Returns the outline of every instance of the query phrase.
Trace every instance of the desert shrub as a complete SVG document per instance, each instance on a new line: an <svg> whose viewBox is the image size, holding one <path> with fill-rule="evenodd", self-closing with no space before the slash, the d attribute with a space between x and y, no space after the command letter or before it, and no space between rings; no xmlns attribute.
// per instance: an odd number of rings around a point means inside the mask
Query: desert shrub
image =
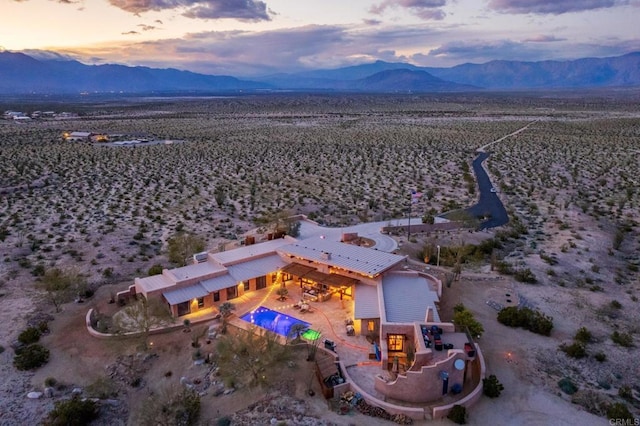
<svg viewBox="0 0 640 426"><path fill-rule="evenodd" d="M162 274L163 272L163 266L160 264L156 264L149 268L148 273L149 276L158 275Z"/></svg>
<svg viewBox="0 0 640 426"><path fill-rule="evenodd" d="M629 347L633 346L633 339L631 335L627 333L619 333L618 331L614 331L611 336L611 340L615 343L621 346L625 347Z"/></svg>
<svg viewBox="0 0 640 426"><path fill-rule="evenodd" d="M46 387L53 387L57 384L57 380L53 377L47 377L44 381L45 388Z"/></svg>
<svg viewBox="0 0 640 426"><path fill-rule="evenodd" d="M575 342L580 342L585 344L591 342L592 338L592 333L585 327L581 327L577 332L574 338Z"/></svg>
<svg viewBox="0 0 640 426"><path fill-rule="evenodd" d="M599 352L595 354L594 357L598 362L602 362L606 361L606 354L602 352Z"/></svg>
<svg viewBox="0 0 640 426"><path fill-rule="evenodd" d="M499 397L501 393L504 389L504 387L499 381L495 375L491 375L487 378L483 379L483 391L484 395L489 396L487 397L494 398Z"/></svg>
<svg viewBox="0 0 640 426"><path fill-rule="evenodd" d="M100 377L94 381L87 386L85 390L88 396L93 398L106 399L116 397L118 394L118 387L114 381L107 377Z"/></svg>
<svg viewBox="0 0 640 426"><path fill-rule="evenodd" d="M231 424L231 419L227 416L223 416L216 421L216 426L230 426Z"/></svg>
<svg viewBox="0 0 640 426"><path fill-rule="evenodd" d="M586 349L584 343L576 341L570 345L564 344L560 345L559 349L563 351L567 356L578 359L586 357L587 355Z"/></svg>
<svg viewBox="0 0 640 426"><path fill-rule="evenodd" d="M13 361L15 367L19 370L29 370L37 368L48 362L50 353L48 349L38 344L32 344L17 351Z"/></svg>
<svg viewBox="0 0 640 426"><path fill-rule="evenodd" d="M631 387L627 385L623 385L625 386L621 386L618 390L618 396L619 396L624 399L629 401L633 401L634 397L633 396L633 392Z"/></svg>
<svg viewBox="0 0 640 426"><path fill-rule="evenodd" d="M463 327L467 327L471 335L476 336L481 336L484 331L482 324L476 320L474 316L470 311L466 309L463 304L457 304L454 308L453 322L457 325Z"/></svg>
<svg viewBox="0 0 640 426"><path fill-rule="evenodd" d="M588 389L586 390L581 390L572 395L571 399L571 403L579 405L592 414L599 416L604 416L608 407L607 402L600 392Z"/></svg>
<svg viewBox="0 0 640 426"><path fill-rule="evenodd" d="M546 315L538 311L526 307L522 308L514 306L504 308L498 312L498 321L503 324L512 327L521 327L538 334L549 336L553 327L553 318Z"/></svg>
<svg viewBox="0 0 640 426"><path fill-rule="evenodd" d="M4 352L5 350L4 346L0 345L0 354Z"/></svg>
<svg viewBox="0 0 640 426"><path fill-rule="evenodd" d="M20 333L18 337L18 341L24 345L28 345L37 342L41 336L41 332L38 328L34 327L29 327Z"/></svg>
<svg viewBox="0 0 640 426"><path fill-rule="evenodd" d="M467 418L467 414L465 406L455 404L452 408L447 416L447 418L457 424L466 424Z"/></svg>
<svg viewBox="0 0 640 426"><path fill-rule="evenodd" d="M518 270L514 273L514 277L517 281L526 283L533 284L537 283L537 278L529 268L528 268Z"/></svg>
<svg viewBox="0 0 640 426"><path fill-rule="evenodd" d="M572 395L578 391L578 386L570 379L566 377L558 381L558 385L563 392L568 395Z"/></svg>
<svg viewBox="0 0 640 426"><path fill-rule="evenodd" d="M87 399L83 400L76 396L69 400L56 402L53 410L48 415L43 424L46 426L80 426L89 424L99 416L99 409L96 402Z"/></svg>
<svg viewBox="0 0 640 426"><path fill-rule="evenodd" d="M108 279L113 277L114 273L114 269L111 267L106 267L102 272L103 277Z"/></svg>
<svg viewBox="0 0 640 426"><path fill-rule="evenodd" d="M614 420L621 420L625 422L624 424L634 424L634 418L632 414L629 410L626 404L618 402L611 405L607 410L607 418Z"/></svg>
<svg viewBox="0 0 640 426"><path fill-rule="evenodd" d="M200 408L201 404L200 397L197 392L194 391L184 390L179 400L179 407L176 407L175 420L177 425L183 425L185 426L198 424L197 423L200 413Z"/></svg>
<svg viewBox="0 0 640 426"><path fill-rule="evenodd" d="M616 300L612 300L610 303L611 308L617 309L621 309L622 308L622 304L618 301Z"/></svg>

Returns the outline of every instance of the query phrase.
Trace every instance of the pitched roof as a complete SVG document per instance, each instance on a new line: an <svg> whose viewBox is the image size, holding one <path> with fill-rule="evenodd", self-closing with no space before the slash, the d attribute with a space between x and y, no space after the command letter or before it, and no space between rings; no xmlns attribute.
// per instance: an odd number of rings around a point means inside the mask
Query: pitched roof
<svg viewBox="0 0 640 426"><path fill-rule="evenodd" d="M330 241L318 238L314 238L282 246L277 251L288 256L301 258L332 266L338 268L359 273L363 275L374 277L398 264L406 258L406 256L401 256L359 246L343 243Z"/></svg>
<svg viewBox="0 0 640 426"><path fill-rule="evenodd" d="M206 296L208 292L200 283L190 286L164 292L162 293L169 304L174 305L192 300L198 298Z"/></svg>
<svg viewBox="0 0 640 426"><path fill-rule="evenodd" d="M294 238L288 237L278 239L245 246L222 252L210 254L210 258L211 258L222 265L229 266L256 257L260 257L271 253L275 253L278 248L284 245L290 244L292 241L296 241Z"/></svg>
<svg viewBox="0 0 640 426"><path fill-rule="evenodd" d="M255 259L245 262L233 265L228 267L229 274L234 278L236 282L246 281L246 280L266 275L276 271L287 264L278 254L273 254L268 256Z"/></svg>

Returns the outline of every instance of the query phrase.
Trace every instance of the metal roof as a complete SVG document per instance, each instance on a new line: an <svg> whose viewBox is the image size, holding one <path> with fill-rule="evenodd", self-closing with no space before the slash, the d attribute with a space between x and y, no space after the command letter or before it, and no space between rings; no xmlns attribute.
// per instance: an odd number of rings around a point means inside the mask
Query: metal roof
<svg viewBox="0 0 640 426"><path fill-rule="evenodd" d="M356 284L354 290L354 298L355 302L354 317L356 319L365 319L380 318L379 302L378 295L378 290L376 285L360 284Z"/></svg>
<svg viewBox="0 0 640 426"><path fill-rule="evenodd" d="M405 260L405 256L396 255L376 250L349 244L330 241L318 238L314 238L286 245L279 248L278 252L287 255L313 261L324 264L369 276L374 277Z"/></svg>
<svg viewBox="0 0 640 426"><path fill-rule="evenodd" d="M200 283L186 287L177 289L164 292L163 295L167 301L171 305L176 305L180 303L186 302L194 299L206 296L209 293Z"/></svg>
<svg viewBox="0 0 640 426"><path fill-rule="evenodd" d="M239 262L243 262L247 259L255 257L259 257L271 253L275 253L277 248L289 244L293 241L297 241L294 238L288 237L278 239L245 246L222 252L211 254L210 257L222 265L229 266Z"/></svg>
<svg viewBox="0 0 640 426"><path fill-rule="evenodd" d="M433 311L435 323L440 321L437 309L435 303L439 300L437 293L430 288L428 280L414 273L393 272L384 276L382 281L383 299L387 322L423 322L426 320L427 308L431 307Z"/></svg>
<svg viewBox="0 0 640 426"><path fill-rule="evenodd" d="M149 293L158 290L173 286L174 282L165 276L161 274L141 278L137 278L135 283L139 284L142 289L145 293Z"/></svg>
<svg viewBox="0 0 640 426"><path fill-rule="evenodd" d="M234 278L236 282L239 282L266 275L270 273L275 272L288 264L277 254L273 254L268 256L255 259L234 265L228 267L229 275Z"/></svg>
<svg viewBox="0 0 640 426"><path fill-rule="evenodd" d="M215 274L226 270L224 267L213 262L202 262L204 263L193 264L182 267L169 270L168 272L173 275L178 283L181 281L194 278L205 279L210 278L212 274Z"/></svg>
<svg viewBox="0 0 640 426"><path fill-rule="evenodd" d="M226 288L231 287L237 284L237 282L230 274L226 274L220 276L205 280L200 283L207 291L211 293L222 290Z"/></svg>

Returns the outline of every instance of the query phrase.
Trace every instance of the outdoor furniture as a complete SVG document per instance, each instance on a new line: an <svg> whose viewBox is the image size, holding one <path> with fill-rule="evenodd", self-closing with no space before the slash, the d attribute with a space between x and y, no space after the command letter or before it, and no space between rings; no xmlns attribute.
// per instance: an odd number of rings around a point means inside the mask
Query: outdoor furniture
<svg viewBox="0 0 640 426"><path fill-rule="evenodd" d="M347 336L354 336L355 334L355 330L353 326L354 325L346 325L346 330Z"/></svg>

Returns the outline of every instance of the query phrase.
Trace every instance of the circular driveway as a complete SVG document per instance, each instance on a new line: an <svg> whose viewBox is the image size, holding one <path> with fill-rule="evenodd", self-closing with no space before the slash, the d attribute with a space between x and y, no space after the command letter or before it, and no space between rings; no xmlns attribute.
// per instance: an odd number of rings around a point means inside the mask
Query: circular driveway
<svg viewBox="0 0 640 426"><path fill-rule="evenodd" d="M402 219L398 220L366 223L341 228L333 227L323 227L312 221L308 220L301 220L300 232L298 239L303 240L307 240L315 238L324 238L333 241L341 241L342 233L357 233L359 236L373 240L376 244L371 248L386 252L391 252L397 249L397 242L392 238L381 233L382 227L389 225L391 222L393 225L400 224L398 225L406 224L407 219ZM414 223L420 223L420 219L416 218Z"/></svg>

